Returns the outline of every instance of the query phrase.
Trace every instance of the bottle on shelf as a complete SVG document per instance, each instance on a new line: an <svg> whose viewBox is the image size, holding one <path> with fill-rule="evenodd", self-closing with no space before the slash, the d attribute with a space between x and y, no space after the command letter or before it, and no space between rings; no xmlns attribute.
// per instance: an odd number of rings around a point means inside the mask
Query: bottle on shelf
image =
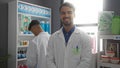
<svg viewBox="0 0 120 68"><path fill-rule="evenodd" d="M111 27L112 31L112 35L113 34L119 35L120 33L120 16L114 16L112 20L112 25Z"/></svg>
<svg viewBox="0 0 120 68"><path fill-rule="evenodd" d="M25 64L20 64L19 63L18 68L27 68L29 67Z"/></svg>
<svg viewBox="0 0 120 68"><path fill-rule="evenodd" d="M17 56L19 60L21 56L20 52L19 50L17 55L19 56Z"/></svg>
<svg viewBox="0 0 120 68"><path fill-rule="evenodd" d="M45 31L49 33L50 35L50 24L48 20L45 24Z"/></svg>

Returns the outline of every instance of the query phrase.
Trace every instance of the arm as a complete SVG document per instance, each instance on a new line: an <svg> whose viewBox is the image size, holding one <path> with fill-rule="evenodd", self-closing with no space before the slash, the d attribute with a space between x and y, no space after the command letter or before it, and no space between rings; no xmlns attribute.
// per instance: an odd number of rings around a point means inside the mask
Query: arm
<svg viewBox="0 0 120 68"><path fill-rule="evenodd" d="M56 68L55 61L54 48L54 46L53 41L51 36L48 43L47 54L47 64L48 68Z"/></svg>
<svg viewBox="0 0 120 68"><path fill-rule="evenodd" d="M40 54L39 52L40 55L39 63L40 62L39 64L40 68L47 68L46 55L46 47L48 44L48 40L43 39L43 41L42 39L40 43L39 41L40 49Z"/></svg>
<svg viewBox="0 0 120 68"><path fill-rule="evenodd" d="M36 68L37 62L37 49L35 44L34 44L31 40L27 49L27 55L26 53L27 57L27 64L29 68Z"/></svg>
<svg viewBox="0 0 120 68"><path fill-rule="evenodd" d="M92 54L91 49L91 44L92 46L90 39L91 38L87 36L83 36L84 39L83 42L82 46L83 44L81 52L81 56L80 59L81 57L80 64L76 67L79 68L89 68L90 66Z"/></svg>

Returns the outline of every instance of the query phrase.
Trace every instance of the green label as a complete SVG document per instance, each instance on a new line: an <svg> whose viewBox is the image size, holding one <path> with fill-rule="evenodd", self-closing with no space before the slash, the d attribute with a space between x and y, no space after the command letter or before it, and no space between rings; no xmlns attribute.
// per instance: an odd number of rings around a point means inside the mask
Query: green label
<svg viewBox="0 0 120 68"><path fill-rule="evenodd" d="M73 54L78 55L76 54L80 54L80 49L78 48L74 48L72 49L73 53Z"/></svg>

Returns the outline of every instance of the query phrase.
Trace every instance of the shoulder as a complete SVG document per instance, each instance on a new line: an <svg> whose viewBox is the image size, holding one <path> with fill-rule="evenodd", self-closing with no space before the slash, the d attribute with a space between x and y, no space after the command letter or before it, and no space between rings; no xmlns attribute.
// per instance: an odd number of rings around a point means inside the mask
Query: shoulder
<svg viewBox="0 0 120 68"><path fill-rule="evenodd" d="M42 32L32 40L34 43L39 43L46 41L48 41L50 36L49 34ZM36 44L36 45L37 45L38 44Z"/></svg>
<svg viewBox="0 0 120 68"><path fill-rule="evenodd" d="M42 32L37 36L41 38L50 37L50 33L49 35L48 32Z"/></svg>
<svg viewBox="0 0 120 68"><path fill-rule="evenodd" d="M57 37L59 37L57 36L61 33L61 29L58 30L51 35L50 38L51 39L55 39Z"/></svg>
<svg viewBox="0 0 120 68"><path fill-rule="evenodd" d="M76 27L74 32L80 35L86 35L86 34L83 30L79 29Z"/></svg>
<svg viewBox="0 0 120 68"><path fill-rule="evenodd" d="M91 37L87 34L87 33L80 29L76 28L75 31L78 35L79 33L79 36L83 39L87 39Z"/></svg>

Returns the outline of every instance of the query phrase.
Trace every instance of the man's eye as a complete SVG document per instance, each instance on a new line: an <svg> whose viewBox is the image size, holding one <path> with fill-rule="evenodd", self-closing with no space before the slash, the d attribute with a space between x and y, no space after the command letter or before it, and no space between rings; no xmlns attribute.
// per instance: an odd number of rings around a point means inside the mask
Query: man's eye
<svg viewBox="0 0 120 68"><path fill-rule="evenodd" d="M66 13L64 12L61 13L62 15Z"/></svg>
<svg viewBox="0 0 120 68"><path fill-rule="evenodd" d="M68 14L72 14L74 12L70 11L67 11L69 12L61 12L62 15Z"/></svg>
<svg viewBox="0 0 120 68"><path fill-rule="evenodd" d="M69 13L68 11L68 14L72 14L71 10Z"/></svg>

